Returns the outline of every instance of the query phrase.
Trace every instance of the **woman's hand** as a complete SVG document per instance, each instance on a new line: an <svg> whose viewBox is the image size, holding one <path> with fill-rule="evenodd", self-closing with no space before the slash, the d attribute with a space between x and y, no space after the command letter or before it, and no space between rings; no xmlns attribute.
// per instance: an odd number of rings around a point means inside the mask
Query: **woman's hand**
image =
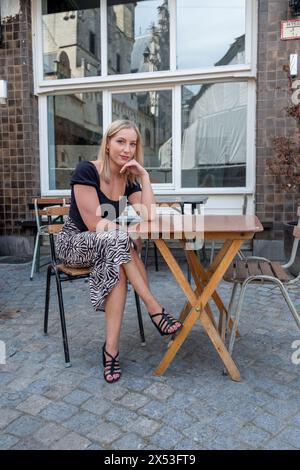
<svg viewBox="0 0 300 470"><path fill-rule="evenodd" d="M148 177L148 173L143 166L138 163L135 159L133 159L128 162L124 164L120 171L121 174L125 174L123 173L127 170L131 173L136 176L142 177L147 175Z"/></svg>

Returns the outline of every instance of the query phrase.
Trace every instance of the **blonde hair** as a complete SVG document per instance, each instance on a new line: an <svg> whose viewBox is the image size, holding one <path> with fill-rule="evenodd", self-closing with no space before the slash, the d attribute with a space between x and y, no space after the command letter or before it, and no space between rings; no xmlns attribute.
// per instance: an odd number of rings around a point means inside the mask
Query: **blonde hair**
<svg viewBox="0 0 300 470"><path fill-rule="evenodd" d="M101 175L108 183L110 180L109 156L107 152L107 146L109 139L113 136L118 132L124 129L132 129L137 133L136 149L134 157L139 164L143 165L143 148L141 140L141 136L138 127L132 121L126 120L116 120L109 126L104 135L102 141L99 151L97 159L102 162ZM126 182L133 183L137 181L137 177L128 171L126 171L124 175Z"/></svg>

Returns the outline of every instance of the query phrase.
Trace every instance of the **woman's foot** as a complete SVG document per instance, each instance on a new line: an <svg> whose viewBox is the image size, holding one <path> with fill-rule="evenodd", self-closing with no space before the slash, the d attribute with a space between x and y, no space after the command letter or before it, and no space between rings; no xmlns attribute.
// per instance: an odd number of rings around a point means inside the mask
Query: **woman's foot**
<svg viewBox="0 0 300 470"><path fill-rule="evenodd" d="M181 322L175 319L171 314L167 313L166 313L164 308L162 308L162 311L158 313L152 313L148 312L151 319L151 320L159 332L162 336L166 335L170 335L175 333L180 330L183 326Z"/></svg>
<svg viewBox="0 0 300 470"><path fill-rule="evenodd" d="M107 351L106 348L106 344L105 342L102 348L103 361L104 371L103 375L105 380L109 383L112 383L117 381L121 378L122 372L119 363L119 352L114 356Z"/></svg>

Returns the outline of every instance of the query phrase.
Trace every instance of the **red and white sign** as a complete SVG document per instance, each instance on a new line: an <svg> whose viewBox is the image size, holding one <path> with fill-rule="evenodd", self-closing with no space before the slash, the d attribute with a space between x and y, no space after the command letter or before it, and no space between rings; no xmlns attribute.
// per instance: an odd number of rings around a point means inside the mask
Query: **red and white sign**
<svg viewBox="0 0 300 470"><path fill-rule="evenodd" d="M300 39L300 19L292 19L294 20L289 20L281 21L281 39L283 40Z"/></svg>

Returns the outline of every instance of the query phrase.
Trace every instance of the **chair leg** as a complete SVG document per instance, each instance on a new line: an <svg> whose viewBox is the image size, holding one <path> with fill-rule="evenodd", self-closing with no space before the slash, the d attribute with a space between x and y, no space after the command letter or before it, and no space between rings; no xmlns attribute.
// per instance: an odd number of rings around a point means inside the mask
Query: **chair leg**
<svg viewBox="0 0 300 470"><path fill-rule="evenodd" d="M149 246L149 240L145 240L145 247L144 262L145 268L147 269L148 256Z"/></svg>
<svg viewBox="0 0 300 470"><path fill-rule="evenodd" d="M229 302L227 311L228 313L226 327L226 333L228 330L229 326L229 322L232 315L231 315L233 310L234 298L235 300L236 292L238 287L238 283L234 283L232 290L231 295Z"/></svg>
<svg viewBox="0 0 300 470"><path fill-rule="evenodd" d="M274 282L279 286L283 296L292 314L299 329L300 329L300 317L292 302L290 297L285 287L282 283L282 282L277 279L274 279Z"/></svg>
<svg viewBox="0 0 300 470"><path fill-rule="evenodd" d="M59 306L61 325L63 341L65 360L65 367L70 367L71 365L69 354L69 350L68 343L66 327L65 316L64 309L62 292L61 283L58 272L55 269L55 274L56 280L57 290Z"/></svg>
<svg viewBox="0 0 300 470"><path fill-rule="evenodd" d="M211 245L210 263L211 264L213 262L215 249L215 240L212 240Z"/></svg>
<svg viewBox="0 0 300 470"><path fill-rule="evenodd" d="M158 268L158 254L156 245L154 242L154 247L155 263L155 267L156 271L160 270Z"/></svg>
<svg viewBox="0 0 300 470"><path fill-rule="evenodd" d="M144 346L146 345L144 331L142 316L140 303L140 299L136 291L134 291L135 297L136 306L138 319L140 335L141 339L141 345Z"/></svg>
<svg viewBox="0 0 300 470"><path fill-rule="evenodd" d="M31 270L30 279L31 281L33 278L34 272L35 272L37 256L38 248L40 241L40 236L38 232L37 231L35 242L34 252L33 257Z"/></svg>
<svg viewBox="0 0 300 470"><path fill-rule="evenodd" d="M230 337L228 350L230 355L232 354L234 344L236 336L236 332L238 327L239 319L242 308L243 303L246 290L248 284L252 282L252 279L247 279L242 285L237 305L235 317Z"/></svg>
<svg viewBox="0 0 300 470"><path fill-rule="evenodd" d="M51 279L52 269L52 265L49 265L47 269L46 291L45 302L44 321L44 334L47 335L48 331L48 321L49 307L50 295Z"/></svg>

